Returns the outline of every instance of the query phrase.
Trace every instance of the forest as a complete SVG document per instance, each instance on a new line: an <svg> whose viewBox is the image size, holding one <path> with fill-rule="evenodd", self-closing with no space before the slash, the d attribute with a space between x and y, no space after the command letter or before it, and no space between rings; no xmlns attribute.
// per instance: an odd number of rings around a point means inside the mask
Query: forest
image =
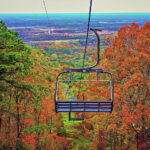
<svg viewBox="0 0 150 150"><path fill-rule="evenodd" d="M112 113L85 112L83 121L68 121L68 113L56 113L54 97L55 85L56 76L62 71L71 67L75 68L81 66L82 62L82 42L80 39L74 43L53 43L48 47L41 44L32 47L25 45L18 32L8 29L4 22L0 21L0 150L146 150L150 149L150 99L150 21L141 26L136 23L129 25L122 26L115 35L111 35L104 40L106 46L102 45L101 62L97 68L102 68L112 73L114 80L114 107ZM95 49L91 44L87 52L86 65L92 64L96 57L94 53ZM92 89L93 94L99 97L103 92L105 95L105 89L100 87L100 84L97 84L96 88ZM91 97L90 93L86 92L87 96ZM83 114L79 113L77 116Z"/></svg>

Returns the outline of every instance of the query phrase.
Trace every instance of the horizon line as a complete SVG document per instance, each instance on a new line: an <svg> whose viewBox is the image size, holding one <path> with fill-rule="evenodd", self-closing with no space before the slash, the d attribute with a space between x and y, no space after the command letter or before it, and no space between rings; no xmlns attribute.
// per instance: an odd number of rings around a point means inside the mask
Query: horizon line
<svg viewBox="0 0 150 150"><path fill-rule="evenodd" d="M91 14L103 14L106 13L104 14L117 13L150 13L150 12L94 12ZM48 14L88 14L88 12L66 12L60 13L62 12L56 13L58 12L54 13L49 13L48 11ZM23 13L24 12L18 13L20 12L13 13L15 12L11 13L1 13L0 11L0 14L45 14L45 12L40 12L36 13L32 12L28 13L27 12Z"/></svg>

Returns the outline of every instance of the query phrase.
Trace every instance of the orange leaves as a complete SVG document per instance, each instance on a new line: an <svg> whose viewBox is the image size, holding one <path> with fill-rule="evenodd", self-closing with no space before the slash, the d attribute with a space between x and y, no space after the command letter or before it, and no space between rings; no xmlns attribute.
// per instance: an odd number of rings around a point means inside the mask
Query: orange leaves
<svg viewBox="0 0 150 150"><path fill-rule="evenodd" d="M149 65L150 63L150 56L144 53L140 52L138 55L141 61L142 60L146 62L146 60Z"/></svg>
<svg viewBox="0 0 150 150"><path fill-rule="evenodd" d="M133 123L135 121L133 117L129 116L131 117L124 117L123 120L125 124L129 124L129 125Z"/></svg>
<svg viewBox="0 0 150 150"><path fill-rule="evenodd" d="M125 87L127 88L134 87L139 87L141 85L145 84L145 82L143 74L140 72L138 71L136 72L132 75L130 76L130 80L129 80L125 83Z"/></svg>
<svg viewBox="0 0 150 150"><path fill-rule="evenodd" d="M132 125L133 123L138 121L139 119L140 121L141 115L141 114L137 112L130 111L127 109L124 113L123 111L124 116L123 114L123 120L124 124L128 125Z"/></svg>
<svg viewBox="0 0 150 150"><path fill-rule="evenodd" d="M25 119L24 123L25 125L28 124L32 124L34 122L30 119Z"/></svg>
<svg viewBox="0 0 150 150"><path fill-rule="evenodd" d="M33 134L29 135L25 135L23 139L24 143L27 144L35 145L36 143L35 139L36 135L37 134Z"/></svg>
<svg viewBox="0 0 150 150"><path fill-rule="evenodd" d="M51 133L49 136L49 141L50 143L54 142L54 148L53 149L67 149L64 147L67 147L70 142L70 141L65 138L67 137L59 136L55 133ZM60 148L59 147L60 145Z"/></svg>
<svg viewBox="0 0 150 150"><path fill-rule="evenodd" d="M111 118L112 120L108 126L108 130L116 130L116 126L119 127L119 131L125 134L127 130L133 131L133 124L137 124L136 130L139 132L142 128L140 127L144 126L148 128L149 123L149 119L150 113L148 105L149 105L149 88L148 88L150 84L149 79L150 52L150 23L146 23L143 27L138 26L138 24L134 23L130 26L125 26L120 29L115 37L108 37L106 40L108 46L104 52L103 55L102 63L105 68L113 73L115 85L115 99L114 110L118 112ZM118 118L115 116L118 115Z"/></svg>
<svg viewBox="0 0 150 150"><path fill-rule="evenodd" d="M97 58L94 54L91 59L96 60L97 60Z"/></svg>
<svg viewBox="0 0 150 150"><path fill-rule="evenodd" d="M142 116L149 117L150 117L150 113L149 106L143 105L142 104L138 104L137 109L138 113L142 118Z"/></svg>
<svg viewBox="0 0 150 150"><path fill-rule="evenodd" d="M148 108L148 106L140 104L138 104L137 108L140 110L147 110Z"/></svg>
<svg viewBox="0 0 150 150"><path fill-rule="evenodd" d="M108 126L108 130L115 130L117 128L116 124L111 124Z"/></svg>

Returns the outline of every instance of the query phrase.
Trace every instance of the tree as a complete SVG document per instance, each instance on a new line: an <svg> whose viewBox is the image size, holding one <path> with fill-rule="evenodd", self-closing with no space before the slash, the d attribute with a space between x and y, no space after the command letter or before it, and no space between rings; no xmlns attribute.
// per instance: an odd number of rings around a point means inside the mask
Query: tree
<svg viewBox="0 0 150 150"><path fill-rule="evenodd" d="M150 23L146 23L141 28L138 24L134 23L130 26L126 25L121 28L118 32L116 36L112 36L108 37L106 41L108 48L104 51L103 56L103 61L102 63L103 67L112 72L114 76L115 86L115 99L114 110L113 115L115 112L118 118L113 118L113 124L115 120L116 127L120 129L120 133L126 131L125 136L127 136L127 133L135 133L128 136L129 138L135 136L134 138L137 143L137 148L139 144L138 141L138 134L145 131L149 129L149 110L150 84L149 75L150 77Z"/></svg>
<svg viewBox="0 0 150 150"><path fill-rule="evenodd" d="M16 78L19 77L21 79L27 75L28 73L29 75L30 70L29 68L33 66L33 61L30 56L31 52L31 48L28 47L24 45L23 41L17 36L19 35L18 32L8 30L4 22L0 21L0 82L1 80L0 85L3 86L4 86L4 84L12 85L15 87L21 88L25 88L24 86L20 87L17 84L18 82Z"/></svg>
<svg viewBox="0 0 150 150"><path fill-rule="evenodd" d="M25 46L22 40L18 36L18 32L8 30L4 22L0 21L0 88L0 112L1 116L5 116L5 114L8 114L9 121L12 116L16 121L16 123L17 127L15 127L17 130L17 134L16 138L18 139L20 138L21 126L20 109L20 105L22 101L24 95L22 94L25 90L30 91L31 91L31 87L28 83L24 82L25 77L30 74L31 74L31 70L30 69L33 65L33 60L30 56L31 54L31 50L29 47ZM0 118L1 122L1 124L6 121L5 120L7 117L4 119ZM16 105L11 105L15 102Z"/></svg>

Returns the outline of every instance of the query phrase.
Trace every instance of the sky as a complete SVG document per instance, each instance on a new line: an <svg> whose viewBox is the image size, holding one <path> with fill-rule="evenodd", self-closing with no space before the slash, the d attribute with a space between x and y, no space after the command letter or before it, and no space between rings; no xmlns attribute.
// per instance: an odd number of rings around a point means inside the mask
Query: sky
<svg viewBox="0 0 150 150"><path fill-rule="evenodd" d="M102 13L121 12L150 12L150 0L93 0L93 3L92 12L97 13ZM43 2L43 0L0 0L0 13L45 13ZM89 9L90 0L45 0L46 5L48 13L88 13Z"/></svg>

